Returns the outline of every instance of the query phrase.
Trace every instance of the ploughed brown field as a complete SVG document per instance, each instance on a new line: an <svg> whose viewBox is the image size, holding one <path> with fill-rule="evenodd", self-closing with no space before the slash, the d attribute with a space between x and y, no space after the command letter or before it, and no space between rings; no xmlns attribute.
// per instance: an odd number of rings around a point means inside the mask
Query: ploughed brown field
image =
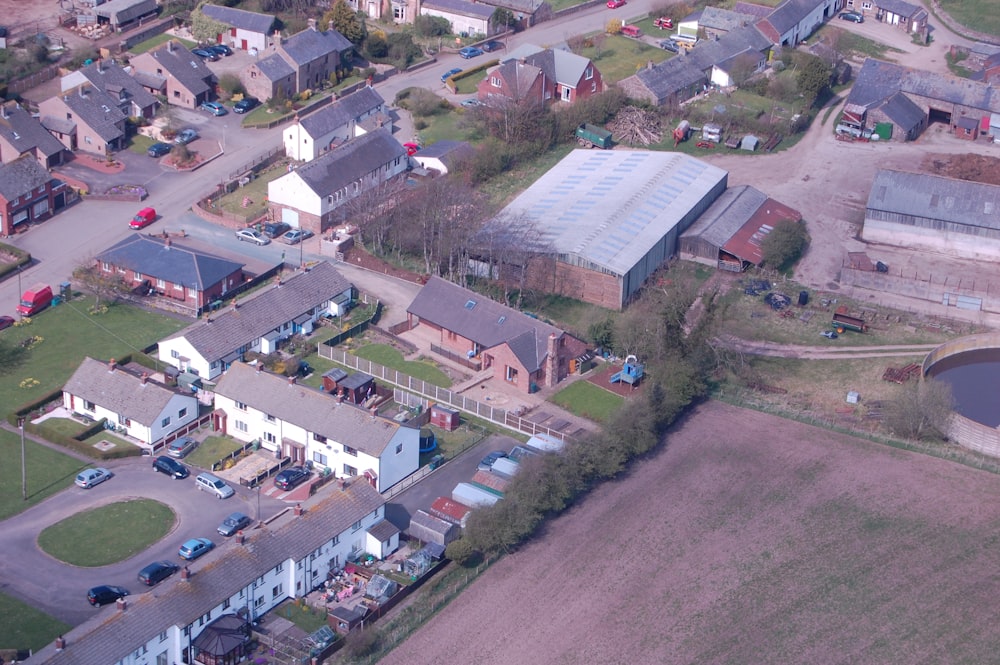
<svg viewBox="0 0 1000 665"><path fill-rule="evenodd" d="M1000 659L1000 621L995 620L1000 588L1000 477L945 461L902 451L717 402L705 403L668 437L668 445L622 480L602 486L583 503L550 525L542 540L501 561L382 662L390 665L451 664L504 665L543 664L788 663L988 663Z"/></svg>

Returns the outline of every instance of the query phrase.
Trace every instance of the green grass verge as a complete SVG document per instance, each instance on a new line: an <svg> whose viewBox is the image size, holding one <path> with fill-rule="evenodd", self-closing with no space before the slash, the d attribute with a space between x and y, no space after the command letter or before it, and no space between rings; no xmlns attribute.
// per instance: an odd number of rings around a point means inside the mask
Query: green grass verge
<svg viewBox="0 0 1000 665"><path fill-rule="evenodd" d="M60 621L17 599L0 592L0 649L38 650L50 643L58 636L70 630L71 626Z"/></svg>
<svg viewBox="0 0 1000 665"><path fill-rule="evenodd" d="M370 344L353 351L354 355L397 370L408 375L440 387L447 388L451 387L452 381L446 374L428 361L411 361L405 360L400 352L392 346L381 344Z"/></svg>
<svg viewBox="0 0 1000 665"><path fill-rule="evenodd" d="M846 58L856 58L861 59L869 57L892 61L895 55L905 53L899 49L868 38L856 33L838 27L832 23L826 23L818 29L814 36L810 38L810 44L817 38L830 44L836 44L839 52Z"/></svg>
<svg viewBox="0 0 1000 665"><path fill-rule="evenodd" d="M93 304L92 298L75 298L43 312L32 319L29 325L10 328L0 334L0 338L9 343L16 344L33 335L43 338L31 350L24 364L0 377L0 416L5 417L21 405L36 399L61 387L77 368L85 356L103 360L120 357L140 350L183 327L183 321L122 304L111 306L105 314L92 315L87 312Z"/></svg>
<svg viewBox="0 0 1000 665"><path fill-rule="evenodd" d="M419 118L427 126L417 132L422 145L427 146L441 140L463 140L473 142L481 140L482 136L471 123L466 121L465 117L467 112L464 107L457 107L454 112L442 113L432 116ZM400 137L408 141L413 137Z"/></svg>
<svg viewBox="0 0 1000 665"><path fill-rule="evenodd" d="M133 153L141 155L146 155L148 148L156 142L151 138L145 135L137 134L131 138L128 146L128 150Z"/></svg>
<svg viewBox="0 0 1000 665"><path fill-rule="evenodd" d="M197 47L197 43L187 40L181 39L165 33L161 33L132 47L129 52L135 55L139 55L155 48L173 39L175 39L187 48L192 49Z"/></svg>
<svg viewBox="0 0 1000 665"><path fill-rule="evenodd" d="M996 36L1000 36L1000 13L995 0L940 0L940 6L956 21L966 27L976 31L990 34Z"/></svg>
<svg viewBox="0 0 1000 665"><path fill-rule="evenodd" d="M88 567L102 566L122 561L143 551L166 535L177 521L174 512L164 504L150 499L136 499L107 505L74 515L44 529L38 537L38 546L51 556L75 566Z"/></svg>
<svg viewBox="0 0 1000 665"><path fill-rule="evenodd" d="M590 47L582 49L580 55L592 60L600 72L603 80L610 85L631 76L644 67L651 61L655 64L668 59L675 55L665 50L655 47L638 40L616 35L609 35L602 46L598 58L598 52L596 48Z"/></svg>
<svg viewBox="0 0 1000 665"><path fill-rule="evenodd" d="M192 451L183 461L189 465L203 469L210 470L213 464L221 459L242 448L243 443L230 437L220 436L209 436Z"/></svg>
<svg viewBox="0 0 1000 665"><path fill-rule="evenodd" d="M230 214L243 216L249 219L257 218L266 211L267 189L270 182L288 173L286 164L282 162L256 175L251 182L222 197L215 204ZM243 207L244 199L250 199L250 205Z"/></svg>
<svg viewBox="0 0 1000 665"><path fill-rule="evenodd" d="M34 505L73 484L76 475L85 465L77 459L45 446L40 445L26 438L25 443L25 471L27 491L27 500L22 499L20 435L0 428L0 457L6 462L0 465L0 520L6 519Z"/></svg>
<svg viewBox="0 0 1000 665"><path fill-rule="evenodd" d="M585 381L577 381L551 397L550 401L577 415L601 423L608 422L612 415L624 402L624 398Z"/></svg>

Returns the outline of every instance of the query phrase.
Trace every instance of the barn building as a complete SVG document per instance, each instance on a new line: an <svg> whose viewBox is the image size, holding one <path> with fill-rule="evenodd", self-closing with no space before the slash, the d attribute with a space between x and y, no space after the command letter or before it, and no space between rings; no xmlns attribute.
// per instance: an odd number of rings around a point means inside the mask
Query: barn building
<svg viewBox="0 0 1000 665"><path fill-rule="evenodd" d="M726 189L728 172L690 156L676 152L574 150L518 197L484 229L483 239L503 237L518 226L530 225L530 237L511 237L508 241L521 247L534 247L524 269L526 285L536 290L568 296L615 310L621 310L646 281L670 257L677 252L678 238ZM512 266L510 256L498 262L496 253L483 249L475 270L508 277L512 269L520 273L520 266Z"/></svg>
<svg viewBox="0 0 1000 665"><path fill-rule="evenodd" d="M875 176L867 203L862 240L914 249L923 249L970 259L1000 260L1000 186L979 183L937 176L880 169Z"/></svg>
<svg viewBox="0 0 1000 665"><path fill-rule="evenodd" d="M732 272L740 272L754 266L759 266L763 259L761 243L778 222L785 220L801 221L801 213L771 198L749 185L727 189L680 238L679 255L681 259L691 260Z"/></svg>

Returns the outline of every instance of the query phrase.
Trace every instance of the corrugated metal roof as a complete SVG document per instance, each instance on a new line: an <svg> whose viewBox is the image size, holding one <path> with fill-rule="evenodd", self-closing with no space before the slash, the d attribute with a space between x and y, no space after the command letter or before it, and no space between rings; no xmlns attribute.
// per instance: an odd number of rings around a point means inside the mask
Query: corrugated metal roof
<svg viewBox="0 0 1000 665"><path fill-rule="evenodd" d="M910 173L883 169L876 172L867 204L867 209L944 221L960 226L970 227L969 233L975 233L975 228L1000 230L1000 186L991 185L931 175Z"/></svg>
<svg viewBox="0 0 1000 665"><path fill-rule="evenodd" d="M699 237L713 245L720 248L733 237L742 226L747 223L754 213L768 199L764 193L750 186L746 185L727 189L699 218L682 236L687 237Z"/></svg>
<svg viewBox="0 0 1000 665"><path fill-rule="evenodd" d="M687 215L727 177L726 171L690 156L675 152L575 149L506 207L502 219L529 219L541 236L540 243L554 254L572 256L618 276L627 273Z"/></svg>
<svg viewBox="0 0 1000 665"><path fill-rule="evenodd" d="M768 198L721 248L725 251L743 260L759 266L763 259L761 244L778 222L788 220L800 222L802 218L798 211L772 199Z"/></svg>

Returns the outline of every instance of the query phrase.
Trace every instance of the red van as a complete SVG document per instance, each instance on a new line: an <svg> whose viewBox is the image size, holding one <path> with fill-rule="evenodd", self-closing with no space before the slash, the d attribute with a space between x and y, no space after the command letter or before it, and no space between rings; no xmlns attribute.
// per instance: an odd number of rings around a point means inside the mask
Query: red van
<svg viewBox="0 0 1000 665"><path fill-rule="evenodd" d="M51 305L53 298L53 294L50 286L43 284L38 284L24 291L20 302L16 309L18 313L22 316L30 317L42 311Z"/></svg>
<svg viewBox="0 0 1000 665"><path fill-rule="evenodd" d="M140 210L133 218L130 222L130 228L135 229L141 229L153 223L156 218L156 213L155 209L151 207L147 207Z"/></svg>

